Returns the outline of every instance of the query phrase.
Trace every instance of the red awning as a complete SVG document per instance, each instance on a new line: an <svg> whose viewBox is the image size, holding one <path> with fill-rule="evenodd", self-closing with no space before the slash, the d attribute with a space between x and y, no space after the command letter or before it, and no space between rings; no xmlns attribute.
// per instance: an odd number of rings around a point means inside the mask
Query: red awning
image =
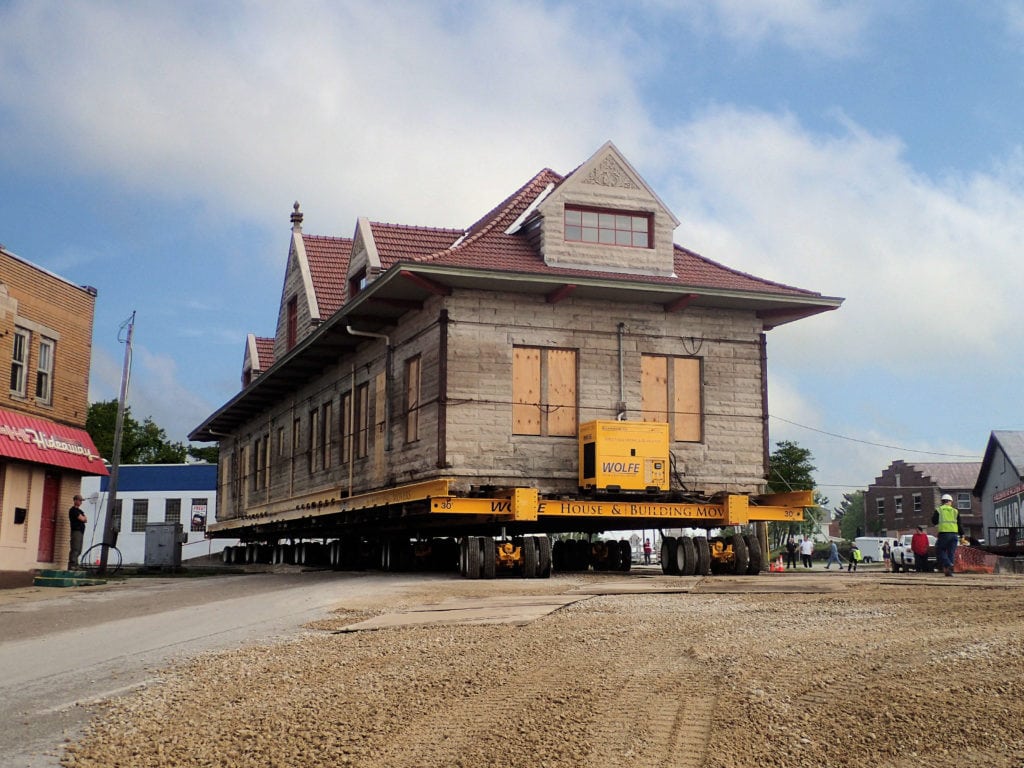
<svg viewBox="0 0 1024 768"><path fill-rule="evenodd" d="M66 426L42 419L35 418L0 409L0 456L36 463L51 465L75 470L84 474L105 476L109 473L90 436L85 430Z"/></svg>

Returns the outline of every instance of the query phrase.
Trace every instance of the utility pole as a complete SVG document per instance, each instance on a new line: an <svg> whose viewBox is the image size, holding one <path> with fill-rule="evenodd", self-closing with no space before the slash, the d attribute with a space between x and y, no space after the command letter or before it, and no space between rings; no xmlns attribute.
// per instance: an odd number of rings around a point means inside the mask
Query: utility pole
<svg viewBox="0 0 1024 768"><path fill-rule="evenodd" d="M127 327L126 342L121 384L116 417L107 503L104 525L103 543L100 566L97 572L102 576L106 571L109 546L115 546L114 516L116 505L120 457L125 406L129 382L132 356L132 344L135 314L135 310L121 328Z"/></svg>

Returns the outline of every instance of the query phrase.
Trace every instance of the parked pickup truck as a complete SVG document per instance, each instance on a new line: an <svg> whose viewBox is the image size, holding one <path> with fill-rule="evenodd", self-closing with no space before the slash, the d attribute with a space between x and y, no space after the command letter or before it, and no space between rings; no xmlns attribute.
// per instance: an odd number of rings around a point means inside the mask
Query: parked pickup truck
<svg viewBox="0 0 1024 768"><path fill-rule="evenodd" d="M911 547L912 534L905 534L893 544L891 553L892 572L909 572L915 569L915 557ZM934 570L936 563L936 552L935 545L937 540L935 536L928 534L929 544L927 570Z"/></svg>

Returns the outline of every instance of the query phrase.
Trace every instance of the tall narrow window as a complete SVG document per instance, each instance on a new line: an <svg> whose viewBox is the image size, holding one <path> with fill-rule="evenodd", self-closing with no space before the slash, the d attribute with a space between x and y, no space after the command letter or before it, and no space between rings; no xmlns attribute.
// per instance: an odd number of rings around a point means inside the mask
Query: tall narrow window
<svg viewBox="0 0 1024 768"><path fill-rule="evenodd" d="M286 325L286 345L289 350L293 348L297 342L298 313L297 306L297 297L294 296L289 299L287 306Z"/></svg>
<svg viewBox="0 0 1024 768"><path fill-rule="evenodd" d="M513 347L512 402L513 434L557 436L575 436L577 429L577 350L529 347Z"/></svg>
<svg viewBox="0 0 1024 768"><path fill-rule="evenodd" d="M51 339L41 338L39 345L36 388L36 399L43 404L52 404L52 380L53 374L55 342Z"/></svg>
<svg viewBox="0 0 1024 768"><path fill-rule="evenodd" d="M406 417L405 422L406 442L413 442L419 440L419 417L421 370L421 358L419 354L405 361L405 409Z"/></svg>
<svg viewBox="0 0 1024 768"><path fill-rule="evenodd" d="M320 457L321 435L320 423L319 419L320 415L318 409L314 408L310 412L309 447L309 469L311 473L316 471L320 468L319 463Z"/></svg>
<svg viewBox="0 0 1024 768"><path fill-rule="evenodd" d="M674 441L699 442L702 438L702 408L701 363L698 358L651 355L643 355L641 359L641 403L642 421L668 422Z"/></svg>
<svg viewBox="0 0 1024 768"><path fill-rule="evenodd" d="M356 390L355 413L355 458L362 458L367 456L368 452L370 425L369 400L369 383L363 383L358 386Z"/></svg>
<svg viewBox="0 0 1024 768"><path fill-rule="evenodd" d="M340 407L340 423L339 434L341 442L340 451L340 464L346 464L349 462L351 455L351 445L353 437L353 417L352 410L353 400L351 391L345 393L341 396Z"/></svg>
<svg viewBox="0 0 1024 768"><path fill-rule="evenodd" d="M10 390L14 394L24 397L26 393L27 366L30 335L28 331L20 328L15 328L13 340L13 347L10 378Z"/></svg>
<svg viewBox="0 0 1024 768"><path fill-rule="evenodd" d="M145 532L148 519L148 499L134 499L132 510L132 527L131 529L133 533Z"/></svg>
<svg viewBox="0 0 1024 768"><path fill-rule="evenodd" d="M333 402L328 402L322 405L322 416L320 424L322 432L321 449L321 467L326 469L332 465L333 439L332 425L333 417Z"/></svg>
<svg viewBox="0 0 1024 768"><path fill-rule="evenodd" d="M253 472L255 479L255 486L256 490L261 490L265 488L265 475L263 470L265 459L265 455L267 448L266 443L261 437L257 437L254 441L253 456Z"/></svg>

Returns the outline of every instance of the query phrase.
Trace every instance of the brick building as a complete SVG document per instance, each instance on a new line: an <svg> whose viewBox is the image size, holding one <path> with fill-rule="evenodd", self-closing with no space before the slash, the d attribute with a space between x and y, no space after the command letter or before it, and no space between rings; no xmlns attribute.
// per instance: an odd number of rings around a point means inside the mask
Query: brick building
<svg viewBox="0 0 1024 768"><path fill-rule="evenodd" d="M87 286L77 286L0 248L0 358L9 362L9 388L0 405L0 570L21 571L66 565L70 538L67 511L84 475L107 475L103 462L84 427L88 408L88 389L96 290Z"/></svg>
<svg viewBox="0 0 1024 768"><path fill-rule="evenodd" d="M568 176L544 169L466 229L427 228L357 220L351 239L304 234L296 202L274 338L251 335L246 342L241 391L193 431L190 440L220 442L219 517L299 515L303 505L416 481L450 477L460 493L477 486L535 486L543 493L577 493L579 484L578 425L600 418L668 422L675 482L702 492L763 490L768 451L766 330L839 307L842 300L735 271L673 243L678 220L610 142Z"/></svg>
<svg viewBox="0 0 1024 768"><path fill-rule="evenodd" d="M980 501L974 492L982 462L907 462L895 459L868 488L865 496L867 533L879 532L892 537L911 532L919 525L924 525L931 533L935 532L931 523L932 513L940 504L941 495L949 492L961 516L961 524L965 535L981 538L982 522Z"/></svg>

